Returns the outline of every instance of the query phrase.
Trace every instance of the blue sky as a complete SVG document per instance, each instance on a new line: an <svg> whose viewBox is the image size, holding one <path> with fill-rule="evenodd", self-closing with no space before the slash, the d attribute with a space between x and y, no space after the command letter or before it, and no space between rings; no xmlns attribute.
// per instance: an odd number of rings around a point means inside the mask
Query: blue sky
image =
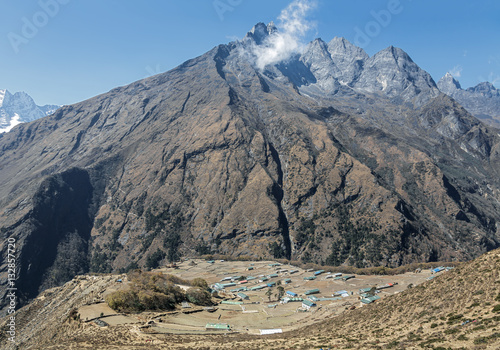
<svg viewBox="0 0 500 350"><path fill-rule="evenodd" d="M23 1L1 0L2 10L0 14L0 89L5 88L12 92L24 91L33 96L37 104L71 104L160 72L166 71L221 44L243 36L257 22L277 21L280 12L292 1L288 0L157 0L141 1L119 0L43 0ZM316 0L316 8L310 11L307 18L315 27L306 34L305 42L320 36L325 42L336 36L342 36L364 48L370 56L390 45L399 47L406 51L418 65L430 73L436 81L448 71L452 71L465 89L487 79L500 88L500 0L475 1L451 0Z"/></svg>

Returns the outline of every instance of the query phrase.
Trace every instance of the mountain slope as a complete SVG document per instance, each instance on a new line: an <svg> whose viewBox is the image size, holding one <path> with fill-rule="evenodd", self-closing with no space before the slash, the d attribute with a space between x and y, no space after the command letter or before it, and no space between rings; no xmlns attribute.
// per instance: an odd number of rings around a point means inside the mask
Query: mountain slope
<svg viewBox="0 0 500 350"><path fill-rule="evenodd" d="M500 322L500 294L498 288L500 281L500 251L494 250L469 263L464 264L428 282L377 303L348 314L341 318L333 319L319 326L314 333L318 336L327 332L331 329L335 329L335 335L330 339L322 342L338 344L339 349L354 346L364 348L395 348L414 349L434 346L472 349L476 346L483 349L496 349L500 343L500 334L497 329ZM314 338L314 334L304 332L302 336Z"/></svg>
<svg viewBox="0 0 500 350"><path fill-rule="evenodd" d="M462 89L459 82L453 78L452 74L448 73L440 79L438 83L438 86L440 90L458 101L462 105L471 113L488 125L500 128L500 90L495 88L491 83L483 82L473 87Z"/></svg>
<svg viewBox="0 0 500 350"><path fill-rule="evenodd" d="M131 84L74 105L62 107L52 116L21 125L0 138L0 209L2 238L15 237L19 247L19 295L23 303L45 288L61 284L81 271L110 272L176 259L181 255L214 252L236 256L290 258L320 263L395 266L415 261L468 260L500 245L499 134L478 121L453 100L438 91L429 75L418 67L402 50L391 47L369 58L345 40L335 39L328 45L317 39L304 54L259 71L247 51L255 45L266 45L266 36L275 35L274 26L260 24L241 41L222 45L170 71Z"/></svg>
<svg viewBox="0 0 500 350"><path fill-rule="evenodd" d="M161 348L166 346L170 349L231 349L237 346L246 349L317 349L321 348L352 349L419 349L423 348L482 349L497 349L500 342L500 294L498 288L500 281L500 250L495 250L483 255L475 260L461 265L413 288L409 288L398 294L387 296L372 304L360 307L362 303L355 303L354 311L348 302L339 315L333 315L327 320L316 319L317 323L292 332L267 336L245 334L201 335L165 334L145 331L130 325L112 326L103 328L71 318L71 311L92 303L93 299L100 298L105 289L116 288L116 276L80 276L61 287L46 291L32 303L18 312L17 321L20 326L18 340L23 345L23 349L76 349L88 347L95 349L132 349ZM6 322L4 321L0 338L4 343ZM311 318L318 317L312 312Z"/></svg>
<svg viewBox="0 0 500 350"><path fill-rule="evenodd" d="M0 90L0 133L7 132L20 123L29 122L54 113L60 106L50 105L38 106L29 95L23 92L16 92L15 94L11 94L8 90Z"/></svg>

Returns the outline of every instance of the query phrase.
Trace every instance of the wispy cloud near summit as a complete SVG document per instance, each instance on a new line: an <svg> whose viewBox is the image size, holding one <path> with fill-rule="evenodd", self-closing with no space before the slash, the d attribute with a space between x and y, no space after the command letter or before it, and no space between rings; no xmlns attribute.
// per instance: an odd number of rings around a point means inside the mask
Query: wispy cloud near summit
<svg viewBox="0 0 500 350"><path fill-rule="evenodd" d="M279 30L269 35L261 45L252 45L250 49L255 65L258 69L262 70L267 66L288 60L294 53L299 52L305 45L302 41L305 35L314 25L307 19L307 15L316 5L315 1L305 0L296 0L291 3L283 10L278 18L278 26Z"/></svg>
<svg viewBox="0 0 500 350"><path fill-rule="evenodd" d="M460 78L462 74L462 70L463 70L462 66L458 65L454 66L449 72L454 78Z"/></svg>

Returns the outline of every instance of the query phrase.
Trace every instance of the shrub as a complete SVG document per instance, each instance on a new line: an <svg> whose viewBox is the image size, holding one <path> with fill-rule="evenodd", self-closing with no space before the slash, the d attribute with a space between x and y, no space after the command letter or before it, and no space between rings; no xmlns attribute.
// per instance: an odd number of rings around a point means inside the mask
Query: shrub
<svg viewBox="0 0 500 350"><path fill-rule="evenodd" d="M463 315L461 314L457 315L453 315L449 316L447 323L447 324L451 324L459 322L463 317Z"/></svg>
<svg viewBox="0 0 500 350"><path fill-rule="evenodd" d="M459 332L459 329L457 328L450 328L452 329L448 329L443 332L446 334L454 334Z"/></svg>
<svg viewBox="0 0 500 350"><path fill-rule="evenodd" d="M139 304L141 305L141 309L148 310L154 310L175 309L175 297L171 295L156 292L148 291L140 291L138 294Z"/></svg>
<svg viewBox="0 0 500 350"><path fill-rule="evenodd" d="M126 311L142 311L139 304L137 294L130 290L125 291L117 291L110 294L106 296L106 301L110 308L119 312Z"/></svg>
<svg viewBox="0 0 500 350"><path fill-rule="evenodd" d="M120 312L139 312L147 310L170 310L175 308L175 300L174 296L156 292L143 290L137 292L130 290L125 291L117 291L110 294L106 297L106 301L111 308Z"/></svg>
<svg viewBox="0 0 500 350"><path fill-rule="evenodd" d="M203 278L196 278L190 281L171 275L165 275L160 273L144 272L140 270L135 270L128 273L128 278L131 283L130 289L118 291L110 294L106 297L106 301L112 309L122 312L139 312L147 310L170 310L175 308L175 305L187 299L191 302L198 305L213 305L211 295L208 291L208 284ZM194 287L189 289L187 293L176 284L186 285L190 285Z"/></svg>
<svg viewBox="0 0 500 350"><path fill-rule="evenodd" d="M172 281L174 280L180 284L189 284L189 282L174 276L157 273L144 272L140 270L134 270L128 274L128 278L132 282L131 289L123 291L118 291L110 294L106 297L106 301L111 308L118 311L138 312L146 310L160 310L164 309L169 310L175 308L175 304L185 300L186 296L183 290Z"/></svg>
<svg viewBox="0 0 500 350"><path fill-rule="evenodd" d="M80 319L80 314L79 316L78 310L77 308L73 308L72 310L71 308L70 314L69 312L68 319L70 319L75 320L75 321Z"/></svg>
<svg viewBox="0 0 500 350"><path fill-rule="evenodd" d="M208 288L208 284L204 279L200 278L196 278L191 281L191 286L196 287L198 287L202 289L207 290Z"/></svg>
<svg viewBox="0 0 500 350"><path fill-rule="evenodd" d="M211 294L206 290L199 288L191 288L187 290L186 295L187 299L194 304L199 305L208 306L213 305L211 297Z"/></svg>

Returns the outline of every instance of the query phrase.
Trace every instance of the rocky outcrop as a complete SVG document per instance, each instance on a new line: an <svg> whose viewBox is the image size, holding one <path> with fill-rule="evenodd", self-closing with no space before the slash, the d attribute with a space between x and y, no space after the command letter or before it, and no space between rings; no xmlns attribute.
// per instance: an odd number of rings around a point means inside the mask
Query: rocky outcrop
<svg viewBox="0 0 500 350"><path fill-rule="evenodd" d="M381 91L390 98L395 99L399 98L406 102L410 102L417 107L424 105L432 99L438 96L439 92L434 82L429 74L418 67L404 51L398 48L392 46L379 52L365 62L364 69L354 87L367 92L374 92Z"/></svg>

